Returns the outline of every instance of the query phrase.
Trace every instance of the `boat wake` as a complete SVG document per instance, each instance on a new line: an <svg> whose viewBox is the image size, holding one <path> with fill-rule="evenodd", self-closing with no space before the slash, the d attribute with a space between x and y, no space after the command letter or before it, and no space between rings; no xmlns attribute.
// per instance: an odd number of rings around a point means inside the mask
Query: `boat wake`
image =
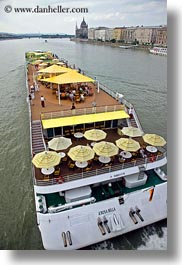
<svg viewBox="0 0 182 265"><path fill-rule="evenodd" d="M143 244L136 249L138 250L167 250L167 227L163 227L159 230L155 230L157 229L153 226L150 227L150 228L152 232L149 233L148 230L149 229L143 229L142 238Z"/></svg>

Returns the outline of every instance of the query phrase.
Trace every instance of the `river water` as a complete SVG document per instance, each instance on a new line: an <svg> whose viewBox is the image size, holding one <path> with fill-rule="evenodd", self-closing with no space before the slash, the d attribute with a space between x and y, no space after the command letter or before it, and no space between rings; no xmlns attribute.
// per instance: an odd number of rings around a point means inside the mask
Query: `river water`
<svg viewBox="0 0 182 265"><path fill-rule="evenodd" d="M86 74L95 77L114 91L122 93L135 106L144 130L147 133L156 133L167 138L167 58L160 56L154 56L143 50L127 50L117 47L102 46L83 43L76 43L65 39L61 40L50 39L46 44L43 39L24 39L19 40L0 41L0 48L1 53L0 68L0 165L0 249L11 249L15 250L28 249L42 249L41 238L36 223L33 189L31 173L31 167L29 137L29 119L26 98L27 94L25 84L24 53L29 50L40 49L54 52L61 58L67 59L70 64L74 64L84 70ZM167 221L164 220L105 242L88 247L85 249L154 249L165 250L167 247Z"/></svg>

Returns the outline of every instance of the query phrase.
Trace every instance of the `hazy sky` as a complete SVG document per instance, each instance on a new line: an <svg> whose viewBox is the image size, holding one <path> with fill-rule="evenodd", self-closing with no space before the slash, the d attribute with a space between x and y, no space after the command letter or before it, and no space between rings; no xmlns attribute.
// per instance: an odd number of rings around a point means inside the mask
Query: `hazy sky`
<svg viewBox="0 0 182 265"><path fill-rule="evenodd" d="M112 27L120 26L155 25L162 25L167 24L167 0L88 0L33 0L0 0L0 32L23 33L65 33L74 34L75 25L77 21L79 27L83 17L83 15L90 28L91 27L103 26ZM36 8L35 12L37 12L37 5L40 8L45 8L49 6L52 8L56 8L58 6L62 6L62 8L70 8L69 11L73 8L88 8L88 13L16 13L14 8Z"/></svg>

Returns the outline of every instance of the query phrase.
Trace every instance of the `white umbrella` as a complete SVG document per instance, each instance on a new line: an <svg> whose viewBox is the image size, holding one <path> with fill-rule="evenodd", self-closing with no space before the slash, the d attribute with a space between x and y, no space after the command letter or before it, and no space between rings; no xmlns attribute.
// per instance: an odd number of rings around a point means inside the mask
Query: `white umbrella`
<svg viewBox="0 0 182 265"><path fill-rule="evenodd" d="M138 137L143 135L143 133L140 129L135 127L129 126L130 127L125 127L121 130L123 134L128 136L131 137Z"/></svg>
<svg viewBox="0 0 182 265"><path fill-rule="evenodd" d="M104 131L97 129L92 129L90 130L89 130L84 133L84 137L88 140L98 141L102 140L106 138L106 133Z"/></svg>
<svg viewBox="0 0 182 265"><path fill-rule="evenodd" d="M74 161L83 162L93 159L95 154L93 150L88 146L79 145L71 148L70 149L68 153L68 156Z"/></svg>
<svg viewBox="0 0 182 265"><path fill-rule="evenodd" d="M119 149L118 148L115 144L114 144L110 142L102 141L98 143L95 143L93 149L97 155L106 157L110 157L118 154Z"/></svg>
<svg viewBox="0 0 182 265"><path fill-rule="evenodd" d="M48 147L51 149L56 151L68 149L67 148L72 145L72 143L71 139L64 137L57 137L59 138L54 138L48 142Z"/></svg>

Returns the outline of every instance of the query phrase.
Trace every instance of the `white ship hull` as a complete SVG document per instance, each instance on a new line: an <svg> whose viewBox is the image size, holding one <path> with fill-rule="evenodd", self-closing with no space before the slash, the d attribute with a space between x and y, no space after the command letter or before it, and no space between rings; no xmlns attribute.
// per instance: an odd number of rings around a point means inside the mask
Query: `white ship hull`
<svg viewBox="0 0 182 265"><path fill-rule="evenodd" d="M83 170L75 173L71 169L64 174L64 167L68 168L68 164L63 162L61 166L62 173L57 176L53 176L46 178L42 175L42 171L32 167L32 172L34 183L34 190L37 218L37 222L41 235L44 248L48 250L71 250L78 249L112 238L126 233L167 218L167 178L161 167L167 164L166 150L160 148L156 154L151 156L137 154L137 158L127 161L119 161L117 156L111 165L104 166L94 161L92 166L98 166L87 172ZM126 116L117 118L118 122L125 118L125 123L130 127L133 122L135 127L143 131L136 113L134 107L124 99L122 94L118 95L111 91L106 87L102 86L101 89L121 104L126 112ZM33 119L30 124L30 143L33 157L35 155L34 151L41 152L35 148L46 148L41 121ZM117 114L116 106L112 108L105 106L104 110L99 109L98 113L106 113L110 111ZM114 132L116 130L113 119L109 125ZM117 126L117 138L119 138L121 129ZM29 110L30 120L32 119L31 106L29 103ZM28 78L26 77L26 86L28 91ZM42 146L38 145L41 138ZM92 112L95 116L96 106L93 113L92 107ZM65 113L61 111L61 117ZM131 108L132 113L128 113ZM74 141L78 144L78 139ZM48 131L44 130L44 134ZM74 125L71 122L70 126ZM86 113L84 108L84 115ZM71 111L71 118L73 114ZM88 115L90 110L88 109Z"/></svg>
<svg viewBox="0 0 182 265"><path fill-rule="evenodd" d="M155 55L160 55L167 56L167 48L153 47L155 48L150 49L149 52Z"/></svg>
<svg viewBox="0 0 182 265"><path fill-rule="evenodd" d="M118 236L145 226L163 219L167 218L167 183L165 182L154 187L154 192L152 200L150 202L150 188L139 190L122 196L91 204L61 212L50 214L51 213L45 214L37 213L38 224L42 237L44 248L48 250L66 250L79 249L92 244ZM106 227L105 230L105 235L102 235L98 225L98 216L102 221L104 216L107 218L110 231L108 234ZM144 221L141 221L139 217L135 214L135 217L138 223L135 224L129 215L131 207L135 210L136 205L141 210L140 213ZM70 245L67 237L66 239L66 246L64 246L64 241L62 237L63 231L66 235L69 231L71 239L71 243ZM119 201L122 197L124 202L120 205Z"/></svg>

